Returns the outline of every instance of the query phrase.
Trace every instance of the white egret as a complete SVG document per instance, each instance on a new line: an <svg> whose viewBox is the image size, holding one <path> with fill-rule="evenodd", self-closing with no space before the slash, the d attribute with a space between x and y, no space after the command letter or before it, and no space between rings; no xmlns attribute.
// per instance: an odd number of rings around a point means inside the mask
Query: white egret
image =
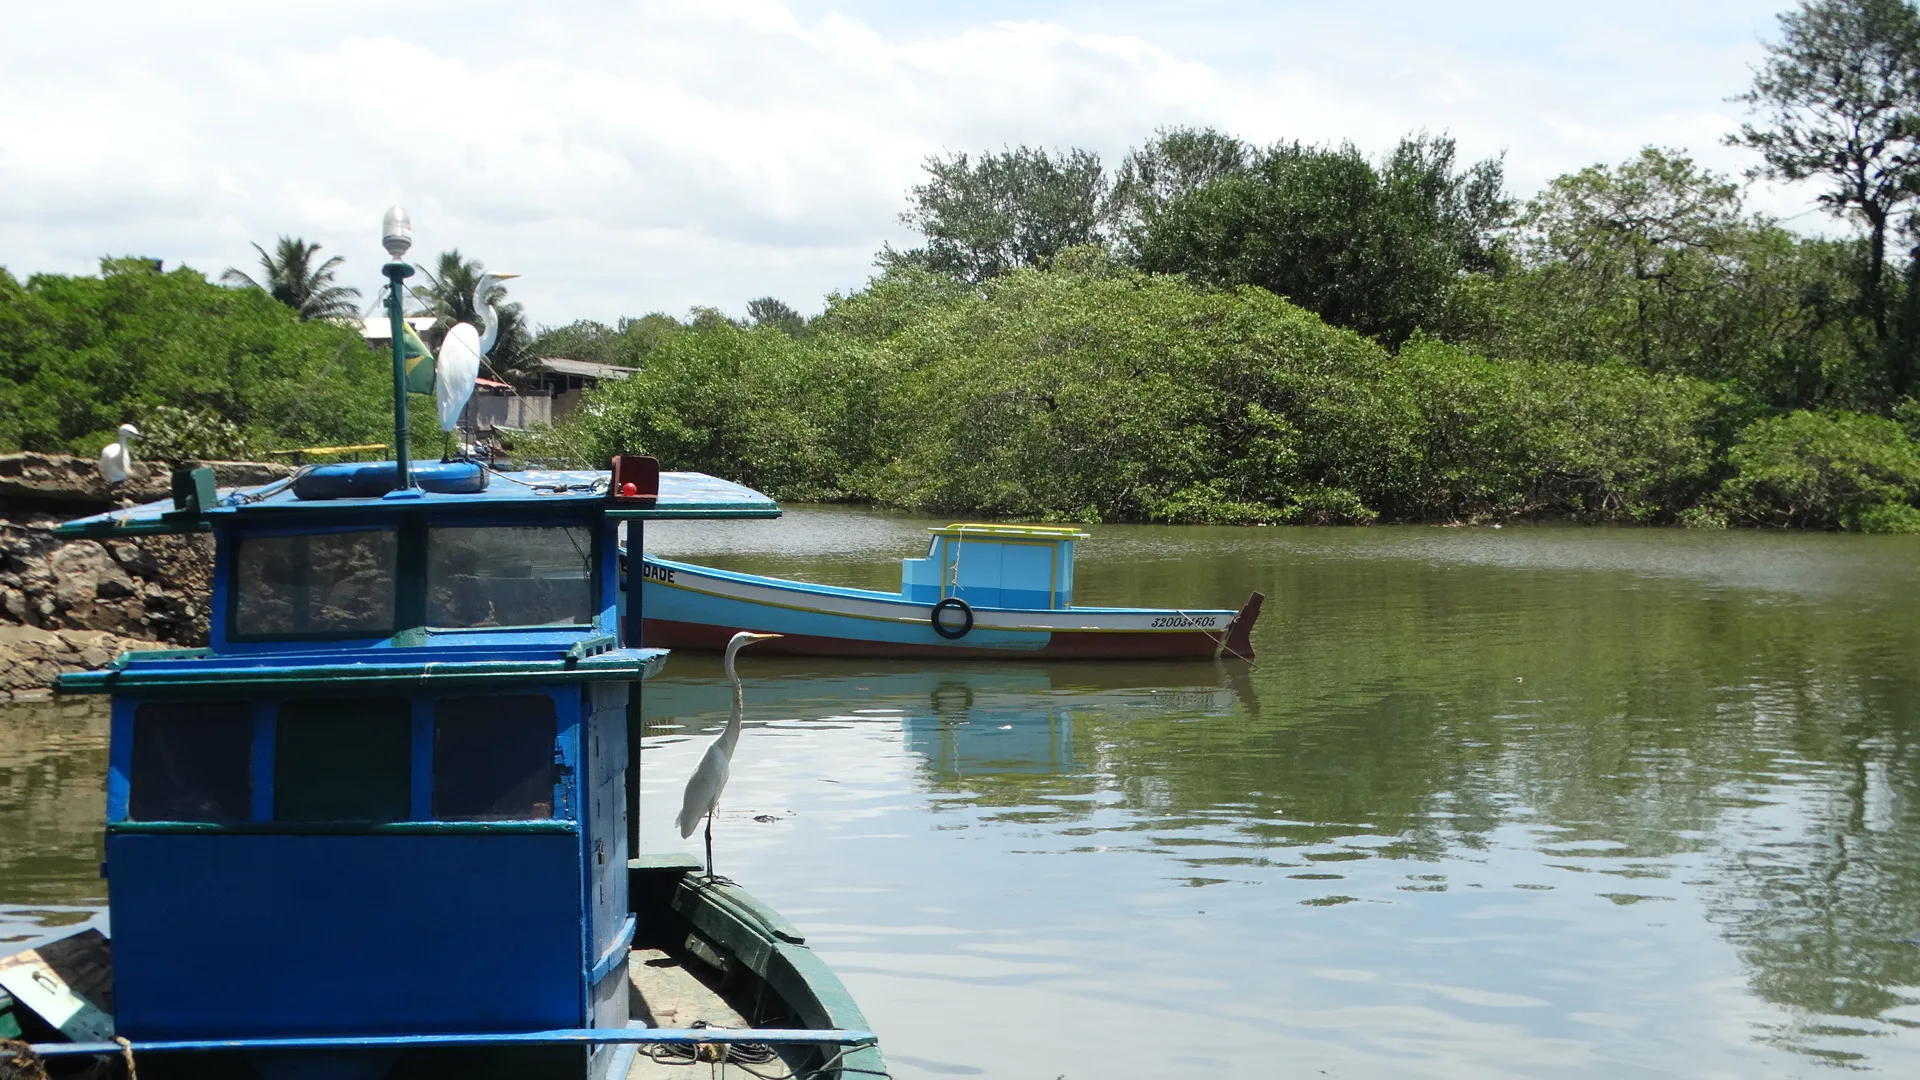
<svg viewBox="0 0 1920 1080"><path fill-rule="evenodd" d="M498 338L499 322L497 311L489 301L489 294L499 282L517 277L517 273L487 273L481 275L472 297L474 310L481 315L483 328L478 330L468 323L459 323L450 328L442 342L436 364L435 391L437 410L442 430L451 433L457 425L461 412L474 391L482 360L491 350Z"/></svg>
<svg viewBox="0 0 1920 1080"><path fill-rule="evenodd" d="M125 482L133 472L133 461L130 440L142 436L133 424L122 424L118 429L118 440L107 445L101 452L99 459L99 470L103 478L111 485L118 485Z"/></svg>
<svg viewBox="0 0 1920 1080"><path fill-rule="evenodd" d="M781 637L780 634L743 632L731 637L725 652L724 668L733 692L731 715L723 731L709 747L686 786L682 808L677 821L683 839L689 837L703 817L706 821L705 842L707 858L707 877L713 877L711 829L713 816L730 774L730 760L740 735L743 709L743 688L735 668L736 657L742 648L755 642Z"/></svg>

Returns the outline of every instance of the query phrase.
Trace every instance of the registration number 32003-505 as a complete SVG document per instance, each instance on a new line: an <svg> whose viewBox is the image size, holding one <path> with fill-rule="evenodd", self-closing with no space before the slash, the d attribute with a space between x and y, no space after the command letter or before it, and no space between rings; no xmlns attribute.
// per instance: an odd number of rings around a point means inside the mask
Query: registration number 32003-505
<svg viewBox="0 0 1920 1080"><path fill-rule="evenodd" d="M1194 627L1209 628L1216 626L1216 617L1210 616L1191 617L1183 616L1154 617L1151 624L1152 628L1190 628Z"/></svg>

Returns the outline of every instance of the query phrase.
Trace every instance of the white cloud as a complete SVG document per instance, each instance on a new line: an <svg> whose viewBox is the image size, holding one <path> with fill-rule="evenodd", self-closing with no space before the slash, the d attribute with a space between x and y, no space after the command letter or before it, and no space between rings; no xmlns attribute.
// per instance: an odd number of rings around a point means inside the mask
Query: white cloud
<svg viewBox="0 0 1920 1080"><path fill-rule="evenodd" d="M908 239L894 220L927 154L1024 143L1093 147L1112 161L1161 124L1210 123L1253 139L1351 140L1376 152L1410 129L1451 130L1471 157L1506 152L1515 188L1526 192L1558 172L1625 157L1646 142L1686 146L1720 169L1745 166L1742 154L1715 144L1741 114L1724 99L1744 86L1773 5L1626 2L1601 14L1496 4L1119 7L971 23L959 12L838 11L774 3L386 4L357 0L308 11L219 3L184 14L171 5L69 4L20 12L0 52L0 262L16 272L88 272L100 254L143 253L216 273L282 233L301 235L347 257L346 276L370 293L377 280L379 215L394 200L410 206L423 256L450 246L525 275L514 292L542 322L714 304L736 312L763 293L814 310L825 291L858 287L881 243ZM1797 213L1807 192L1764 193L1768 209Z"/></svg>

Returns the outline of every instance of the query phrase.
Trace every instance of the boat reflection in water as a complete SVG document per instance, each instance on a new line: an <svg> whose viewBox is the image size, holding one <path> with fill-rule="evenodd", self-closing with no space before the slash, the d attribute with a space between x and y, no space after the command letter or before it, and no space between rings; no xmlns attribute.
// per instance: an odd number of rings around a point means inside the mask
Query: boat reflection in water
<svg viewBox="0 0 1920 1080"><path fill-rule="evenodd" d="M1062 775L1078 772L1073 735L1075 717L1096 714L1111 720L1183 712L1203 717L1259 708L1242 665L1031 663L986 666L962 663L927 666L861 661L760 657L746 712L758 720L899 719L906 748L924 758L927 771L941 780L986 774ZM650 683L642 706L650 729L672 724L695 730L725 720L731 693L716 664L682 654L667 674Z"/></svg>

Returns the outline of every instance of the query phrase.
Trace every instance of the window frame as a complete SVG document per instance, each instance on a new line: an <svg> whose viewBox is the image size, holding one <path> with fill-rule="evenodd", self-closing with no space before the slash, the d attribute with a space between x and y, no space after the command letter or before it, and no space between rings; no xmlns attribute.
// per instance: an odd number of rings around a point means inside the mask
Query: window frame
<svg viewBox="0 0 1920 1080"><path fill-rule="evenodd" d="M405 628L407 617L403 609L407 554L406 524L401 522L354 524L330 523L307 528L288 527L244 530L233 533L230 552L216 569L216 581L224 585L224 602L220 606L224 616L224 640L239 643L378 640L391 637ZM299 633L242 633L239 628L239 615L242 593L239 576L241 554L246 544L253 539L278 539L380 532L393 533L395 546L393 565L393 612L388 627Z"/></svg>
<svg viewBox="0 0 1920 1080"><path fill-rule="evenodd" d="M420 626L435 633L485 633L541 631L562 632L598 629L603 610L603 541L605 529L586 519L558 520L521 519L465 521L456 519L426 522L421 532L419 573ZM585 621L574 623L507 623L491 626L456 626L428 622L431 605L431 586L430 575L433 532L437 529L458 529L573 528L587 532L589 542L587 550L587 607Z"/></svg>
<svg viewBox="0 0 1920 1080"><path fill-rule="evenodd" d="M618 544L607 534L617 527L588 511L559 513L501 512L498 508L481 506L443 510L432 514L412 512L376 523L330 513L296 525L283 518L271 525L243 527L217 526L210 645L217 650L232 644L240 651L257 651L260 646L288 642L375 642L418 631L447 634L546 633L610 633L620 604L618 560L611 557ZM429 528L543 527L567 526L585 529L590 536L589 619L582 624L525 624L473 627L439 627L427 623L427 558ZM394 625L389 630L264 635L236 633L238 553L248 538L330 534L382 530L397 532Z"/></svg>
<svg viewBox="0 0 1920 1080"><path fill-rule="evenodd" d="M433 814L435 708L444 699L485 696L486 690L471 685L425 686L399 691L349 683L324 691L309 689L260 695L115 695L110 724L107 788L108 832L146 832L365 833L391 831L534 831L581 832L586 826L583 737L588 716L578 684L535 685L518 690L514 696L545 696L553 702L555 727L551 747L556 770L550 817L481 820L436 818ZM408 817L392 822L300 822L275 820L279 710L291 701L350 700L369 697L398 697L408 703L410 759ZM249 812L244 819L213 822L191 822L136 819L130 815L134 722L142 705L193 703L247 705L252 720Z"/></svg>

